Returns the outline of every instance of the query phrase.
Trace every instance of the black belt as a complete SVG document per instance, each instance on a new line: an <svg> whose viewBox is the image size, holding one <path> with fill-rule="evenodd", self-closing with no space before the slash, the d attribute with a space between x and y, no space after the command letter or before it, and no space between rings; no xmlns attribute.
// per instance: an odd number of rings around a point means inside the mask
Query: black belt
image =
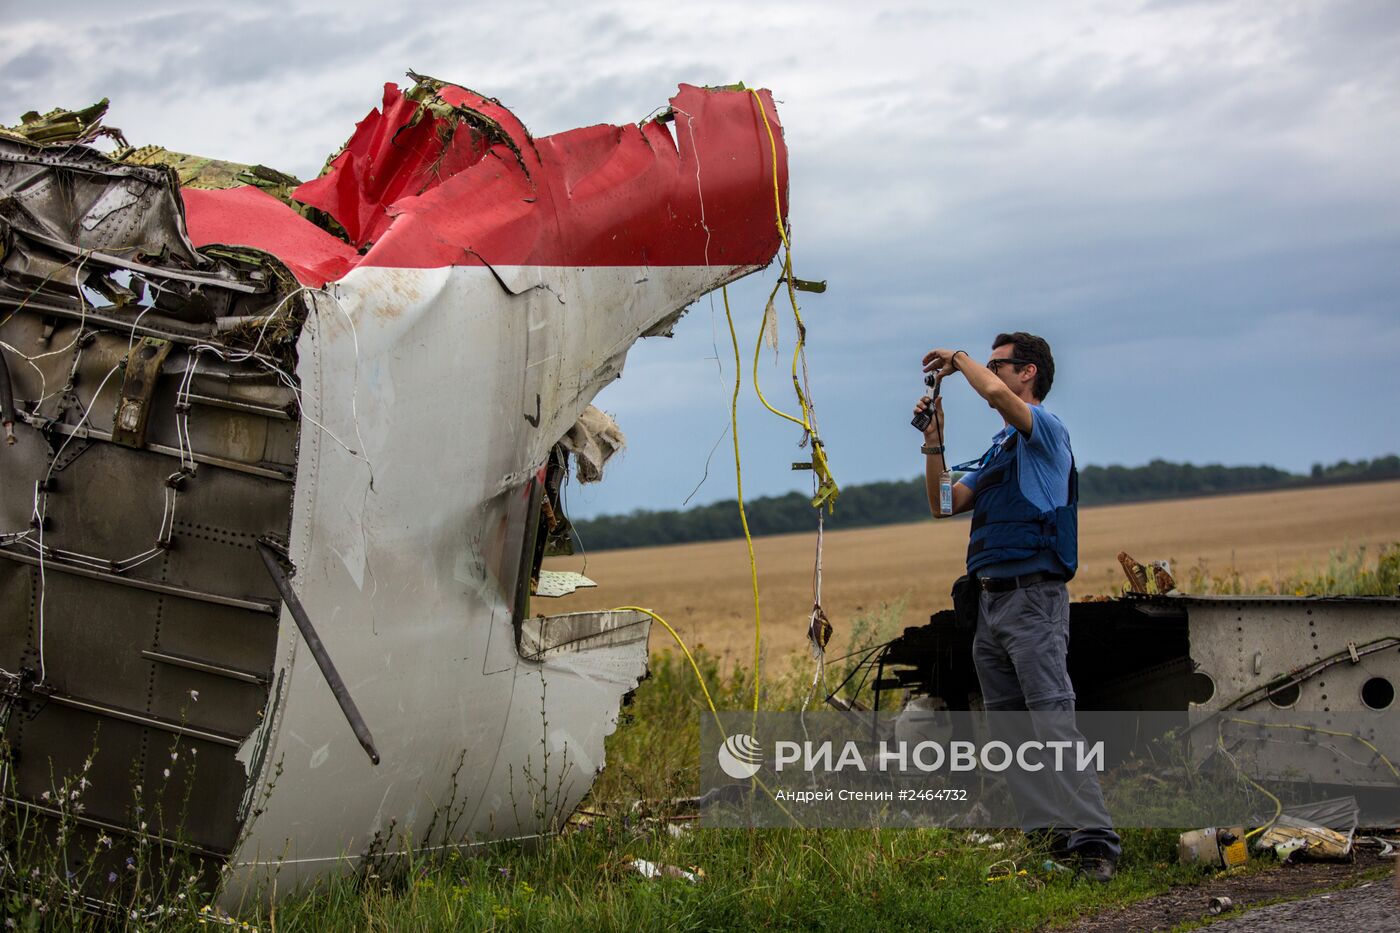
<svg viewBox="0 0 1400 933"><path fill-rule="evenodd" d="M993 578L978 578L978 582L981 589L988 592L1004 592L1044 582L1062 582L1066 579L1063 574L1043 571L1018 576Z"/></svg>

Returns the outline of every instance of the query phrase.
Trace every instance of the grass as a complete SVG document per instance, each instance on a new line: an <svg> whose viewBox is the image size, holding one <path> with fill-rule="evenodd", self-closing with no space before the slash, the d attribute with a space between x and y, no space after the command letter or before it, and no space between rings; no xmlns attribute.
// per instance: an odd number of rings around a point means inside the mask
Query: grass
<svg viewBox="0 0 1400 933"><path fill-rule="evenodd" d="M504 930L730 930L758 928L816 930L1021 930L1038 928L1208 878L1211 873L1177 864L1175 830L1125 830L1123 862L1113 883L1098 886L1043 867L1046 855L1029 847L1018 831L993 832L993 842L977 841L964 830L704 829L676 817L682 807L672 801L697 792L698 724L704 701L687 664L674 653L653 658L651 676L639 687L607 746L608 765L564 831L535 844L501 843L431 861L408 856L391 866L343 874L273 908L252 904L235 925L282 931L499 929ZM1203 566L1191 574L1189 589L1195 592L1391 594L1400 580L1400 546L1390 546L1371 558L1363 550L1331 555L1325 566L1272 580L1247 582L1236 573L1210 575ZM902 605L882 605L853 624L847 644L836 650L827 682L834 687L858 660L861 651L895 635ZM720 709L747 709L752 697L751 672L700 651L696 658ZM811 666L800 657L761 684L764 710L797 709L810 689ZM11 898L3 902L6 930L73 929L87 921ZM130 928L195 929L220 920L198 910L191 897L161 916L126 920ZM647 878L635 869L634 858L704 873L699 883L671 877Z"/></svg>
<svg viewBox="0 0 1400 933"><path fill-rule="evenodd" d="M1201 874L1175 865L1173 833L1128 833L1128 851L1119 879L1103 887L1039 869L1045 855L1026 848L1017 832L1000 834L1005 849L969 843L964 832L923 830L692 830L676 838L656 824L631 825L611 819L566 833L533 852L513 845L496 847L489 855L413 867L390 883L334 882L321 892L277 909L278 930L362 929L366 930L493 929L566 930L717 930L761 928L815 930L1001 930L1033 927L1099 907L1146 896ZM700 883L670 878L648 880L627 865L628 856L705 870Z"/></svg>
<svg viewBox="0 0 1400 933"><path fill-rule="evenodd" d="M1238 569L1231 567L1219 574L1212 573L1204 561L1189 569L1183 590L1193 594L1227 595L1340 596L1400 596L1400 542L1380 546L1372 560L1365 546L1331 552L1325 565L1319 568L1300 568L1289 574L1264 575L1249 581Z"/></svg>

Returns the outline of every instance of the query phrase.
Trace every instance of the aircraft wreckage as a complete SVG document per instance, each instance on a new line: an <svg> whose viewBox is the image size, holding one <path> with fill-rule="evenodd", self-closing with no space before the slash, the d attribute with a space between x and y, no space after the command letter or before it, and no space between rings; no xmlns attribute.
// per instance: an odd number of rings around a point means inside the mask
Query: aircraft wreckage
<svg viewBox="0 0 1400 933"><path fill-rule="evenodd" d="M594 473L622 436L589 402L616 377L637 338L665 333L696 298L767 264L778 249L787 188L787 154L769 92L683 86L662 115L633 126L595 126L535 139L505 106L465 88L414 75L406 91L392 85L317 179L304 183L272 170L128 145L95 108L30 115L0 135L0 383L7 444L0 444L0 667L6 807L41 824L73 826L63 844L86 853L107 839L94 875L103 879L142 844L186 853L236 899L275 869L283 893L378 845L436 846L540 833L572 810L599 771L620 703L646 672L649 619L632 611L543 616L531 596L562 581L541 578L540 558L569 537L558 494L570 466ZM81 808L56 801L77 786Z"/></svg>

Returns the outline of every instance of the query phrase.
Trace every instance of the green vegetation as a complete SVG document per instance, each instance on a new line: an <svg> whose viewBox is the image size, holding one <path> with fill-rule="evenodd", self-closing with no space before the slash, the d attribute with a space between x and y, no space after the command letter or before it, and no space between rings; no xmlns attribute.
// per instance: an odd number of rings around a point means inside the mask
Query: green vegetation
<svg viewBox="0 0 1400 933"><path fill-rule="evenodd" d="M411 866L389 884L343 882L277 910L277 930L362 930L383 931L481 929L540 930L900 930L995 931L1030 928L1156 893L1201 872L1176 866L1172 832L1131 832L1120 878L1106 888L1037 869L1044 856L1025 847L1018 833L997 834L1006 847L998 851L966 841L966 832L919 830L896 831L692 830L675 839L658 824L631 826L612 819L556 837L539 852L505 844L482 856ZM703 868L706 876L697 884L674 878L646 879L626 864L628 855L665 864ZM1028 870L995 868L1000 880L988 882L990 868L1007 860Z"/></svg>
<svg viewBox="0 0 1400 933"><path fill-rule="evenodd" d="M751 830L694 828L675 798L695 794L700 716L706 711L700 690L684 658L667 653L653 660L651 677L640 686L607 745L608 764L591 793L560 834L534 844L502 843L483 846L473 854L372 862L273 909L251 903L236 922L217 917L187 885L154 913L146 900L131 929L190 930L221 926L283 931L538 930L740 930L758 928L805 930L1027 930L1070 922L1072 918L1213 877L1209 871L1176 863L1174 830L1128 830L1118 878L1100 886L1042 867L1046 854L1030 847L1018 831L993 832L990 843L959 829ZM1363 550L1332 554L1326 565L1276 580L1248 583L1235 574L1192 573L1190 588L1196 592L1250 592L1384 594L1400 583L1400 544L1370 556ZM0 905L10 930L102 929L96 918L73 913L51 896L39 902L10 894ZM901 607L896 603L856 620L832 662L827 682L839 683L865 650L896 634ZM699 651L697 661L719 708L743 709L751 702L752 672ZM803 657L762 676L762 706L773 710L796 709L806 701L812 670ZM704 873L698 884L676 877L647 878L635 869L633 858ZM21 870L63 874L61 865L22 865ZM1269 860L1255 858L1248 871L1267 869Z"/></svg>
<svg viewBox="0 0 1400 933"><path fill-rule="evenodd" d="M1300 569L1291 574L1278 577L1262 577L1253 581L1246 580L1238 570L1232 567L1216 575L1204 563L1191 568L1183 587L1186 593L1214 595L1280 595L1391 596L1400 595L1400 542L1380 547L1374 560L1368 559L1366 547L1332 552L1322 568Z"/></svg>
<svg viewBox="0 0 1400 933"><path fill-rule="evenodd" d="M1344 460L1330 466L1315 464L1308 475L1295 474L1269 466L1237 466L1176 464L1157 459L1141 467L1087 466L1080 471L1080 495L1083 506L1400 478L1400 456L1392 455L1367 461L1350 462ZM585 547L592 551L731 538L742 536L735 499L678 511L635 511L626 515L580 520L574 522ZM853 485L843 489L835 511L825 519L828 529L865 527L919 520L928 514L924 480L922 476L906 480ZM755 536L811 530L812 520L809 496L795 492L780 496L762 497L745 502L750 529Z"/></svg>

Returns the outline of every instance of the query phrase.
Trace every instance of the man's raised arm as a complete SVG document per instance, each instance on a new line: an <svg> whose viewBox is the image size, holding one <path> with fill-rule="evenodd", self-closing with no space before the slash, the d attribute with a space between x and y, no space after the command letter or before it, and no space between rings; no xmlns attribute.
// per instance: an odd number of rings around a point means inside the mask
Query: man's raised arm
<svg viewBox="0 0 1400 933"><path fill-rule="evenodd" d="M1005 421L1027 436L1032 433L1033 417L1030 406L1013 392L1000 378L984 365L974 360L965 350L936 349L927 354L923 359L925 372L938 372L945 376L957 372L962 374L974 390L996 410L1001 414Z"/></svg>

